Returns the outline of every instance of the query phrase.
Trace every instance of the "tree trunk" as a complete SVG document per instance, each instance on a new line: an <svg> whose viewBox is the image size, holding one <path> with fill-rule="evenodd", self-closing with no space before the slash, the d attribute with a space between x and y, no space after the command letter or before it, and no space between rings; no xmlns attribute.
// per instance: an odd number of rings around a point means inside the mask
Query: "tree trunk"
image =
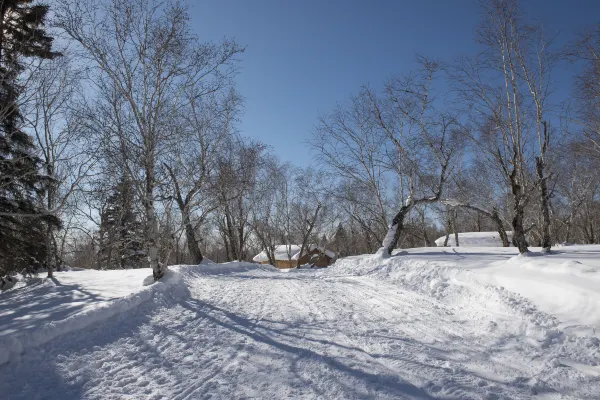
<svg viewBox="0 0 600 400"><path fill-rule="evenodd" d="M384 240L382 246L386 255L391 255L397 244L404 227L404 221L405 217L412 208L415 203L411 202L409 204L402 206L399 212L395 216L392 221L392 223Z"/></svg>
<svg viewBox="0 0 600 400"><path fill-rule="evenodd" d="M238 254L237 252L238 248L236 244L236 237L229 208L226 203L225 210L225 219L226 227L225 238L229 241L228 246L229 250L227 254L228 261L233 261L238 260Z"/></svg>
<svg viewBox="0 0 600 400"><path fill-rule="evenodd" d="M190 207L191 198L197 191L198 183L188 194L184 199L177 177L173 170L166 164L164 164L169 172L175 188L175 199L182 216L182 221L185 231L188 250L193 264L199 264L203 261L203 256L199 246L199 241L197 240L195 230L191 222Z"/></svg>
<svg viewBox="0 0 600 400"><path fill-rule="evenodd" d="M45 239L46 243L46 256L47 278L53 278L54 264L55 258L53 252L53 228L52 224L48 223L46 230L46 235Z"/></svg>
<svg viewBox="0 0 600 400"><path fill-rule="evenodd" d="M528 252L528 246L525 235L525 230L523 224L524 216L523 191L522 186L517 181L517 176L516 178L517 171L513 170L509 176L514 203L514 215L512 220L513 236L512 240L515 247L519 248L519 253L523 254Z"/></svg>
<svg viewBox="0 0 600 400"><path fill-rule="evenodd" d="M425 247L429 247L431 242L430 241L425 225L423 225L423 238L425 246Z"/></svg>
<svg viewBox="0 0 600 400"><path fill-rule="evenodd" d="M536 157L536 170L538 178L540 182L541 208L542 230L542 235L541 246L544 252L550 252L551 248L550 223L549 206L549 197L547 185L547 178L544 174L545 164L542 157ZM546 125L544 123L544 129L546 129Z"/></svg>
<svg viewBox="0 0 600 400"><path fill-rule="evenodd" d="M456 210L453 210L452 213L452 227L454 234L455 242L455 246L458 247L459 247L459 237L456 225L457 215L457 214Z"/></svg>
<svg viewBox="0 0 600 400"><path fill-rule="evenodd" d="M516 204L514 209L515 214L512 221L513 233L513 239L512 239L514 246L518 248L520 254L528 253L528 245L526 240L524 226L523 228L524 208L520 204Z"/></svg>
<svg viewBox="0 0 600 400"><path fill-rule="evenodd" d="M311 221L309 221L309 227L306 233L303 237L303 239L298 259L296 264L296 268L300 266L300 260L304 254L309 239L316 222L318 215L320 209L321 209L322 205L319 203L316 208L313 217Z"/></svg>
<svg viewBox="0 0 600 400"><path fill-rule="evenodd" d="M439 201L442 194L443 186L446 179L446 173L448 165L448 160L442 165L440 173L440 178L437 190L434 196L430 197L426 197L416 200L412 199L412 190L411 194L399 211L394 217L382 244L383 256L391 256L392 252L396 246L404 228L404 219L414 206L421 204L427 204Z"/></svg>
<svg viewBox="0 0 600 400"><path fill-rule="evenodd" d="M144 202L146 220L145 233L145 241L148 254L147 254L149 266L152 269L154 280L157 281L163 277L166 271L166 265L162 265L159 261L158 247L159 245L159 228L154 206L154 165L152 164L146 166L146 180ZM147 158L152 159L152 155Z"/></svg>
<svg viewBox="0 0 600 400"><path fill-rule="evenodd" d="M190 254L192 264L200 264L203 260L203 255L200 249L198 240L197 240L194 228L190 220L189 215L184 216L184 223L185 229L186 239L188 250Z"/></svg>
<svg viewBox="0 0 600 400"><path fill-rule="evenodd" d="M505 229L504 228L502 221L499 216L496 208L492 208L491 220L495 223L497 232L498 232L502 242L503 247L510 247L510 243Z"/></svg>

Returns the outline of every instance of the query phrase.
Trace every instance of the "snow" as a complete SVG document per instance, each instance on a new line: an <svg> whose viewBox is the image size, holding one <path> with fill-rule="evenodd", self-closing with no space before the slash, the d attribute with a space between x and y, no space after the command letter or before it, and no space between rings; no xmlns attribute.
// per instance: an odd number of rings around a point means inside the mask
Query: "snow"
<svg viewBox="0 0 600 400"><path fill-rule="evenodd" d="M279 245L275 247L274 256L275 260L297 260L300 250L301 246L297 245ZM264 249L262 252L256 255L253 259L254 262L265 262L269 261L267 253Z"/></svg>
<svg viewBox="0 0 600 400"><path fill-rule="evenodd" d="M459 246L482 247L502 247L502 241L498 232L462 232L458 233L459 239ZM449 236L447 247L456 247L454 235L452 232ZM443 248L446 236L443 236L435 240L436 246ZM512 231L506 231L509 241L512 239Z"/></svg>
<svg viewBox="0 0 600 400"><path fill-rule="evenodd" d="M154 399L306 398L391 399L453 398L458 399L600 399L600 246L566 246L542 256L537 248L524 258L512 247L452 247L407 249L384 259L377 255L346 257L327 269L297 269L284 274L269 266L241 262L170 267L165 281L146 287L140 285L150 270L57 272L56 280L68 289L48 280L0 295L0 332L3 338L22 337L28 331L39 331L50 323L59 326L69 319L72 329L64 330L43 345L25 341L22 351L0 366L2 399L60 398L65 399L143 398ZM85 310L112 309L90 321ZM132 304L131 299L137 296L145 300ZM12 314L30 317L28 322ZM129 305L118 310L120 301Z"/></svg>
<svg viewBox="0 0 600 400"><path fill-rule="evenodd" d="M283 261L288 260L297 260L300 256L301 245L277 245L275 247L274 256L275 260ZM307 251L311 251L315 249L319 249L319 251L324 252L327 256L331 258L335 258L335 253L327 249L312 244L308 246ZM268 262L269 260L266 251L263 251L254 257L253 260L255 262Z"/></svg>
<svg viewBox="0 0 600 400"><path fill-rule="evenodd" d="M61 335L81 328L132 308L151 298L152 292L160 288L164 283L144 290L141 285L145 277L152 272L149 268L136 270L104 271L91 270L59 272L55 273L55 278L43 280L39 278L33 280L33 284L18 290L8 291L0 296L0 364L6 363L12 358L21 354L28 348L41 345Z"/></svg>

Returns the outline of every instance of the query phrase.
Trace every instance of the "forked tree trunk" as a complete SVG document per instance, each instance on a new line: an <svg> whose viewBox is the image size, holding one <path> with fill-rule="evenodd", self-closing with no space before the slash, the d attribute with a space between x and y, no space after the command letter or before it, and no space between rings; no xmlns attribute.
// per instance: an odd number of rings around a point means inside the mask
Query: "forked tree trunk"
<svg viewBox="0 0 600 400"><path fill-rule="evenodd" d="M528 245L525 234L525 230L523 225L524 213L524 208L521 204L517 203L514 208L514 216L512 221L513 233L513 239L512 239L514 246L518 248L520 254L528 253Z"/></svg>
<svg viewBox="0 0 600 400"><path fill-rule="evenodd" d="M192 259L192 264L200 264L203 260L203 255L200 249L199 245L199 241L197 240L195 231L193 226L190 220L189 213L185 213L184 216L184 221L183 221L185 229L186 239L188 250Z"/></svg>
<svg viewBox="0 0 600 400"><path fill-rule="evenodd" d="M203 256L199 246L199 241L196 237L196 233L193 225L191 221L191 214L190 209L191 197L198 191L199 183L197 183L193 189L184 197L176 175L173 170L166 164L164 164L170 175L174 185L176 202L180 210L182 217L182 221L185 231L187 245L192 264L199 264L203 261Z"/></svg>
<svg viewBox="0 0 600 400"><path fill-rule="evenodd" d="M393 250L395 249L404 227L404 222L405 218L414 206L421 204L429 204L439 201L441 196L446 179L446 174L449 161L445 159L445 163L441 167L441 168L438 186L434 196L421 198L416 200L413 200L411 187L411 194L404 205L400 209L398 213L394 217L382 244L382 248L377 252L382 251L382 256L391 256Z"/></svg>

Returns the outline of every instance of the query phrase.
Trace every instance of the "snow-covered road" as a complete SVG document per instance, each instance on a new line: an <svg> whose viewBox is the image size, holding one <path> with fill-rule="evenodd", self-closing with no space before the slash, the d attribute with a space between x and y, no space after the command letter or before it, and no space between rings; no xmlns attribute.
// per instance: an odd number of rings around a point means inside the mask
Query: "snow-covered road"
<svg viewBox="0 0 600 400"><path fill-rule="evenodd" d="M236 399L241 398L376 399L426 398L483 399L555 398L600 399L600 349L597 337L577 335L562 329L562 322L519 294L488 283L477 283L482 271L460 268L446 258L433 265L415 256L382 261L354 258L328 270L297 270L285 274L261 269L224 273L208 273L188 268L181 272L183 281L153 295L155 299L103 322L63 336L1 367L0 398L79 399Z"/></svg>

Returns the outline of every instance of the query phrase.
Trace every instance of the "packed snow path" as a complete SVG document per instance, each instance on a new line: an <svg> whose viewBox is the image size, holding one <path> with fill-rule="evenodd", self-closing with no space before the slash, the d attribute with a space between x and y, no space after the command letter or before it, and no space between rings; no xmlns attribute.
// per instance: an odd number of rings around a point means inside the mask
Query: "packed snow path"
<svg viewBox="0 0 600 400"><path fill-rule="evenodd" d="M480 282L481 271L458 268L454 260L429 254L426 258L397 256L382 262L371 256L346 259L340 266L321 271L301 270L285 273L260 270L226 273L205 273L189 267L181 271L182 281L154 294L153 300L84 329L64 335L0 367L0 391L2 399L80 399L231 399L235 398L382 399L440 399L600 398L600 349L597 337L580 333L593 330L592 325L576 333L528 299L499 286ZM493 272L485 280L501 279ZM502 259L502 253L491 258Z"/></svg>

